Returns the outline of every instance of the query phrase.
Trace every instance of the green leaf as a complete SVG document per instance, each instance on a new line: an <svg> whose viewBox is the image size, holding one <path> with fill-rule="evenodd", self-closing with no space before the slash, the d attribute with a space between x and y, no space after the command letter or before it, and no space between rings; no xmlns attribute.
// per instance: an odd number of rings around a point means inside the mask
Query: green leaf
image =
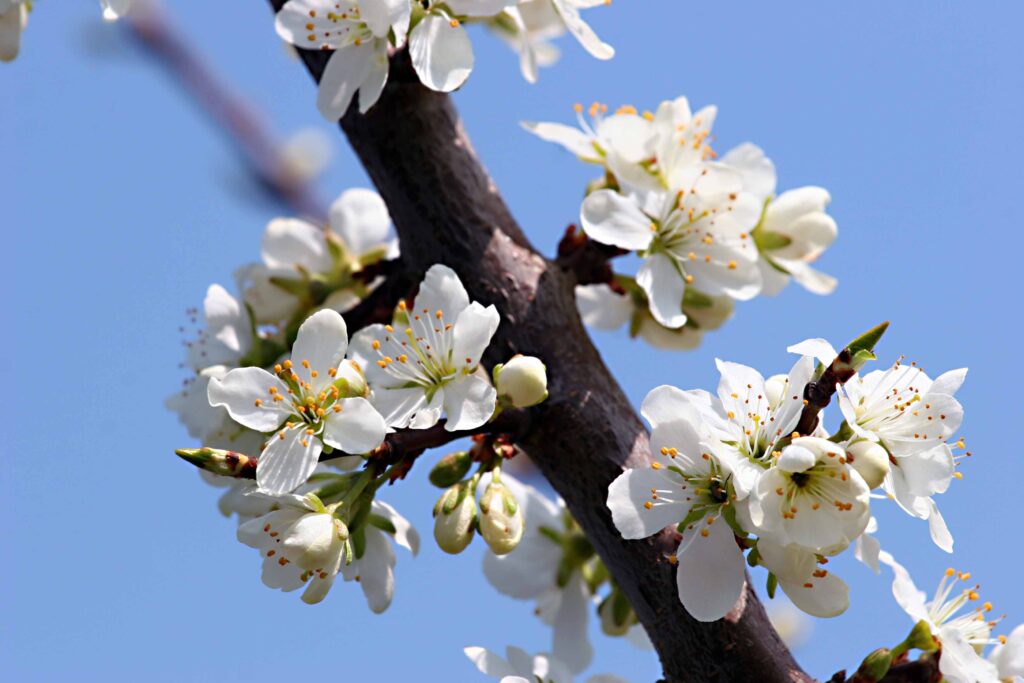
<svg viewBox="0 0 1024 683"><path fill-rule="evenodd" d="M854 356L861 350L872 352L874 348L889 326L889 322L886 321L867 331L860 335L846 346Z"/></svg>

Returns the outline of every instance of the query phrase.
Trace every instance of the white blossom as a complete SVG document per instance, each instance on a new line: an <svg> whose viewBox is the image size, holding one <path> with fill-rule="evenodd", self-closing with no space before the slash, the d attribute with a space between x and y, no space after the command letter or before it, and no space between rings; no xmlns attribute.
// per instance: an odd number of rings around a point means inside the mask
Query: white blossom
<svg viewBox="0 0 1024 683"><path fill-rule="evenodd" d="M380 500L374 500L371 504L371 521L364 529L366 546L361 555L357 552L352 562L341 566L341 572L345 581L355 581L359 583L371 611L378 614L389 608L394 592L394 568L396 561L391 542L408 549L415 557L418 553L420 541L418 533L413 526L390 505Z"/></svg>
<svg viewBox="0 0 1024 683"><path fill-rule="evenodd" d="M1013 629L1009 636L999 636L999 642L988 655L988 659L996 668L999 680L1008 683L1021 683L1024 679L1024 623Z"/></svg>
<svg viewBox="0 0 1024 683"><path fill-rule="evenodd" d="M320 306L342 311L354 305L371 289L351 279L351 275L364 267L385 257L392 258L398 254L398 242L390 237L390 220L386 206L377 193L366 189L356 188L344 191L330 206L328 224L325 229L301 219L278 218L268 224L262 239L261 252L262 262L243 268L240 273L244 285L244 297L258 323L277 323L291 318L304 303L296 293L303 280L315 281L331 292Z"/></svg>
<svg viewBox="0 0 1024 683"><path fill-rule="evenodd" d="M560 50L549 41L564 34L566 30L565 26L550 0L524 0L506 10L492 19L487 26L520 55L520 69L524 79L531 83L536 82L538 75L538 67L552 66L560 57Z"/></svg>
<svg viewBox="0 0 1024 683"><path fill-rule="evenodd" d="M505 683L534 683L539 680L545 683L573 683L574 679L573 671L562 661L551 655L546 654L530 655L519 647L507 646L505 658L482 647L473 646L464 648L464 652L481 673ZM586 683L627 683L622 679L614 675L600 674L586 678Z"/></svg>
<svg viewBox="0 0 1024 683"><path fill-rule="evenodd" d="M330 0L288 0L277 14L275 24L278 36L298 48L333 51L321 76L317 104L320 113L329 121L336 121L345 114L354 96L359 92L359 111L364 113L377 102L386 82L389 68L388 54L389 32L393 32L397 47L403 45L411 14L410 0L347 0L341 3Z"/></svg>
<svg viewBox="0 0 1024 683"><path fill-rule="evenodd" d="M483 424L493 416L497 393L485 374L477 372L481 357L498 325L500 318L495 307L472 302L457 275L448 267L438 264L429 269L412 306L404 308L405 320L391 325L372 325L359 331L353 339L352 355L364 363L374 405L381 413L390 427L427 428L438 422L443 411L447 416L446 429L450 431L475 428Z"/></svg>
<svg viewBox="0 0 1024 683"><path fill-rule="evenodd" d="M364 533L365 541L348 563L351 549L349 528L335 514L338 504L324 506L316 496L283 495L273 499L279 508L264 515L245 522L239 526L238 537L240 541L259 550L263 559L263 581L268 587L290 591L306 586L301 599L310 604L320 602L326 596L339 572L346 579L359 581L372 611L380 613L390 605L394 589L393 567L396 562L389 538L416 554L418 550L418 536L410 524L389 505L376 500L371 503L371 522L357 533Z"/></svg>
<svg viewBox="0 0 1024 683"><path fill-rule="evenodd" d="M677 388L663 386L653 390L644 400L641 412L652 426L651 449L653 458L650 467L627 469L610 485L607 503L616 526L625 539L645 538L659 532L667 526L685 524L677 554L678 563L677 582L680 600L689 613L699 621L714 621L726 615L740 597L745 585L745 563L730 526L723 517L737 501L727 485L733 470L731 457L721 459L715 455L698 429L700 418L690 399Z"/></svg>
<svg viewBox="0 0 1024 683"><path fill-rule="evenodd" d="M650 118L640 115L633 107L622 107L606 117L607 106L595 103L588 108L590 122L584 117L582 104L575 107L579 128L551 122L523 122L523 127L543 140L560 145L584 162L603 166L619 180L649 187L653 181L642 164L654 157L655 130Z"/></svg>
<svg viewBox="0 0 1024 683"><path fill-rule="evenodd" d="M642 303L638 303L637 296L629 293L618 293L606 284L588 285L578 285L575 290L577 309L585 325L598 329L615 330L628 323L631 336L640 338L655 348L670 350L693 350L701 344L705 332L718 329L731 317L734 309L733 300L726 296L711 297L689 287L683 299L682 309L688 321L682 327L670 329L657 322L651 314L644 294Z"/></svg>
<svg viewBox="0 0 1024 683"><path fill-rule="evenodd" d="M968 582L970 573L957 572L951 568L945 571L932 600L927 601L925 593L917 589L907 570L886 551L881 551L879 559L893 570L894 576L892 588L896 602L916 622L924 620L931 629L931 633L942 645L939 668L944 678L952 683L994 683L998 680L997 667L982 657L980 653L985 646L997 642L990 635L995 623L985 615L993 608L987 601L977 608L961 614L964 607L980 599L976 585L958 586L958 582Z"/></svg>
<svg viewBox="0 0 1024 683"><path fill-rule="evenodd" d="M870 489L854 468L847 463L844 448L820 437L798 437L776 454L774 465L760 476L750 496L750 518L755 527L783 545L795 544L810 551L821 552L845 548L864 531L870 518Z"/></svg>
<svg viewBox="0 0 1024 683"><path fill-rule="evenodd" d="M225 288L218 284L209 285L203 304L205 328L200 331L197 339L188 345L188 365L197 371L219 365L236 368L253 347L255 342L255 334L253 324L245 305L228 292Z"/></svg>
<svg viewBox="0 0 1024 683"><path fill-rule="evenodd" d="M796 607L810 615L823 618L834 617L845 612L849 605L849 590L847 584L832 572L819 565L820 560L816 554L804 548L794 545L782 545L769 538L760 538L757 543L759 562L777 577L779 585Z"/></svg>
<svg viewBox="0 0 1024 683"><path fill-rule="evenodd" d="M360 394L366 389L358 364L344 360L348 339L344 320L337 312L324 310L310 316L299 329L290 360L275 367L276 375L256 367L235 368L220 379L211 379L208 391L211 406L224 405L235 421L255 431L273 434L261 456L257 471L257 481L261 489L271 493L288 493L305 481L313 471L325 445L353 454L365 453L380 445L385 435L384 420Z"/></svg>
<svg viewBox="0 0 1024 683"><path fill-rule="evenodd" d="M559 581L559 567L565 554L560 539L570 531L572 525L561 501L552 501L532 487L503 472L501 476L502 482L514 495L522 509L524 528L522 539L514 551L504 555L485 554L483 568L486 578L500 592L516 599L536 601L536 611L544 622L553 628L552 650L555 656L566 663L573 673L583 671L593 658L593 649L588 637L588 625L593 599L580 571L573 571L565 582Z"/></svg>
<svg viewBox="0 0 1024 683"><path fill-rule="evenodd" d="M896 458L921 452L945 442L959 428L963 415L963 408L954 396L966 377L967 369L951 370L932 381L922 369L898 361L888 370L879 370L856 376L841 386L838 392L840 408L850 428L860 437L880 443Z"/></svg>
<svg viewBox="0 0 1024 683"><path fill-rule="evenodd" d="M721 162L739 171L743 177L744 190L757 198L763 205L763 212L757 226L752 233L760 254L759 265L764 285L762 293L770 296L778 293L787 284L790 277L815 294L830 294L838 283L834 278L818 271L810 266L836 238L838 230L834 219L827 214L825 208L832 198L824 188L809 186L787 191L775 197L776 174L774 165L755 144L745 143L728 152L721 158Z"/></svg>

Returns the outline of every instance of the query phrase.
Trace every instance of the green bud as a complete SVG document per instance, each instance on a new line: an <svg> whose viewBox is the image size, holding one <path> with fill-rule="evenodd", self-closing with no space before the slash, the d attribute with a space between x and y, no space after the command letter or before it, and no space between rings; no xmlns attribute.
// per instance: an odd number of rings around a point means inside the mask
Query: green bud
<svg viewBox="0 0 1024 683"><path fill-rule="evenodd" d="M925 652L933 651L938 647L932 634L930 625L924 620L917 622L904 642L911 649L918 649Z"/></svg>
<svg viewBox="0 0 1024 683"><path fill-rule="evenodd" d="M524 521L522 509L512 494L502 483L491 481L481 498L479 528L481 534L494 554L503 555L508 553L518 546L524 532Z"/></svg>
<svg viewBox="0 0 1024 683"><path fill-rule="evenodd" d="M846 348L849 350L852 360L851 365L857 370L863 367L867 362L875 359L874 348L885 332L889 324L888 322L884 322L862 334L848 344Z"/></svg>
<svg viewBox="0 0 1024 683"><path fill-rule="evenodd" d="M199 468L217 475L240 478L255 478L256 460L241 453L226 450L203 447L196 449L176 449L175 454Z"/></svg>
<svg viewBox="0 0 1024 683"><path fill-rule="evenodd" d="M857 672L858 680L862 680L866 683L875 683L885 677L891 666L892 662L892 658L890 650L886 648L879 648L870 654L864 659Z"/></svg>
<svg viewBox="0 0 1024 683"><path fill-rule="evenodd" d="M435 523L434 528L434 537L439 547L446 553L457 554L463 551L473 539L477 508L473 495L467 482L461 482L445 491L438 500L434 508Z"/></svg>
<svg viewBox="0 0 1024 683"><path fill-rule="evenodd" d="M871 490L881 485L890 468L889 455L885 448L879 444L866 440L859 440L847 448L848 455L853 467L862 477Z"/></svg>
<svg viewBox="0 0 1024 683"><path fill-rule="evenodd" d="M441 488L446 488L454 485L463 479L472 465L472 456L466 451L458 451L445 456L436 463L429 474L429 481L434 485Z"/></svg>
<svg viewBox="0 0 1024 683"><path fill-rule="evenodd" d="M537 404L545 400L548 396L547 386L546 367L538 358L530 356L516 355L506 363L495 366L493 376L498 396L517 408L526 408Z"/></svg>
<svg viewBox="0 0 1024 683"><path fill-rule="evenodd" d="M598 609L602 630L605 634L613 637L626 635L632 623L632 608L620 590L614 590L601 604Z"/></svg>

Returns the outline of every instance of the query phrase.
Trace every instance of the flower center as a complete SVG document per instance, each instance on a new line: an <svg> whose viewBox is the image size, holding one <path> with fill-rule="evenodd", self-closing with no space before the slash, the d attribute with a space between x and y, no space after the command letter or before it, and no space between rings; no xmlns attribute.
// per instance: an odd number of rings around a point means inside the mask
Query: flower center
<svg viewBox="0 0 1024 683"><path fill-rule="evenodd" d="M386 334L382 339L373 341L372 345L378 356L377 365L405 386L419 386L428 390L440 387L455 377L457 373L452 356L454 323L446 320L445 312L439 309L432 312L425 307L418 312L408 311L403 303L398 307L407 314L409 324L397 333L392 325L385 326Z"/></svg>

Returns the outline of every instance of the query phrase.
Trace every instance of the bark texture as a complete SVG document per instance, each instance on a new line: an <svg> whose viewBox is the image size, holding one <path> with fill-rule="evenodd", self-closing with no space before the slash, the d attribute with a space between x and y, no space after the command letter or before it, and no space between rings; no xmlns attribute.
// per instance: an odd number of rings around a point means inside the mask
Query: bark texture
<svg viewBox="0 0 1024 683"><path fill-rule="evenodd" d="M528 452L578 520L634 608L657 649L667 682L745 681L786 682L814 680L802 672L770 624L760 602L750 587L732 614L717 623L698 623L685 612L676 596L675 567L669 560L679 539L672 531L644 541L624 541L616 530L605 503L608 485L625 467L645 465L651 457L645 428L589 339L578 316L574 299L575 274L542 257L528 242L474 152L449 97L421 86L404 51L393 56L389 81L378 103L364 116L351 108L340 125L388 206L400 237L403 263L417 275L438 262L454 268L474 300L497 306L502 320L485 360L490 365L517 353L536 355L548 363L550 399L536 409L529 432L518 443ZM318 79L330 54L312 51L301 55L311 74ZM284 2L272 0L275 10Z"/></svg>

